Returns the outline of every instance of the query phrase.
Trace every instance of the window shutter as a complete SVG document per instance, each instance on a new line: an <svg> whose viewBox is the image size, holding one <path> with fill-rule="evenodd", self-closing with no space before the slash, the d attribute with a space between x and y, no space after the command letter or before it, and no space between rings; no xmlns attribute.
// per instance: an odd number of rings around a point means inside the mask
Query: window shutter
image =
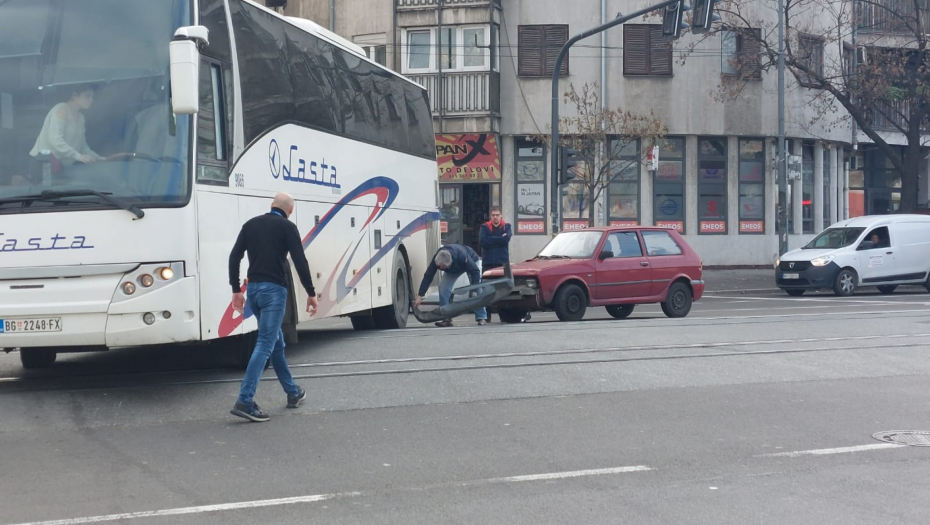
<svg viewBox="0 0 930 525"><path fill-rule="evenodd" d="M751 35L739 35L740 71L742 78L748 80L761 80L761 46L758 39L761 38L761 29L750 29Z"/></svg>
<svg viewBox="0 0 930 525"><path fill-rule="evenodd" d="M649 27L642 25L625 25L623 29L623 71L624 75L649 75L649 53L648 49Z"/></svg>
<svg viewBox="0 0 930 525"><path fill-rule="evenodd" d="M649 25L650 37L650 75L660 75L671 76L673 71L672 44L672 40L663 38L661 25Z"/></svg>
<svg viewBox="0 0 930 525"><path fill-rule="evenodd" d="M547 76L551 75L554 70L556 61L562 47L568 41L568 26L562 25L552 25L544 27L545 65L542 73ZM560 76L566 76L569 74L568 61L569 57L566 55L561 66Z"/></svg>
<svg viewBox="0 0 930 525"><path fill-rule="evenodd" d="M543 34L543 28L540 26L520 26L518 36L518 76L541 76L543 71L543 56L542 52Z"/></svg>

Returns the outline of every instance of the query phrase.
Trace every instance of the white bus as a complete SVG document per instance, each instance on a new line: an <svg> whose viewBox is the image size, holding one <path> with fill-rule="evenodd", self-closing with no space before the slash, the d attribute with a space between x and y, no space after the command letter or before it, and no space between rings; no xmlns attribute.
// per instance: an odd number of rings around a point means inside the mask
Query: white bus
<svg viewBox="0 0 930 525"><path fill-rule="evenodd" d="M257 325L249 309L241 317L233 312L227 272L229 253L243 222L268 211L274 193L287 190L298 202L292 219L301 231L320 303L318 317L351 316L355 329L404 327L413 285L439 244L438 188L433 127L426 90L367 59L362 49L308 21L285 17L247 0L1 0L0 5L0 349L19 348L24 367L49 366L59 352L229 339L240 363L247 360ZM293 342L297 323L307 320L303 287L292 285L285 332Z"/></svg>

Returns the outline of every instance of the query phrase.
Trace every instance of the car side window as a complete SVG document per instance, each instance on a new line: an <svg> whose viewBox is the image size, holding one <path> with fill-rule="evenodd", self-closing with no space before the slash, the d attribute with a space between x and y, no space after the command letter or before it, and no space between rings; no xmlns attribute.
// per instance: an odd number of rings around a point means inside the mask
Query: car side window
<svg viewBox="0 0 930 525"><path fill-rule="evenodd" d="M888 248L890 245L889 231L887 227L878 227L870 231L865 237L860 245L860 249L875 249Z"/></svg>
<svg viewBox="0 0 930 525"><path fill-rule="evenodd" d="M647 252L649 256L669 256L682 254L681 248L668 232L662 231L643 231L642 233Z"/></svg>
<svg viewBox="0 0 930 525"><path fill-rule="evenodd" d="M612 249L613 257L620 258L641 257L643 254L636 232L616 232L609 235L604 250Z"/></svg>

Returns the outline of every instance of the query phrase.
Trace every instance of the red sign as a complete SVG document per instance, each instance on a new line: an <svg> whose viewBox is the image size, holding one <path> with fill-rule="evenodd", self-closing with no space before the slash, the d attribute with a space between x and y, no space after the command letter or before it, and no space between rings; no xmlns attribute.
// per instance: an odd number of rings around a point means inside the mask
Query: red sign
<svg viewBox="0 0 930 525"><path fill-rule="evenodd" d="M632 220L610 220L610 226L630 227L639 225L638 221Z"/></svg>
<svg viewBox="0 0 930 525"><path fill-rule="evenodd" d="M528 220L530 221L519 220L517 228L517 233L522 234L545 234L545 224L543 220Z"/></svg>
<svg viewBox="0 0 930 525"><path fill-rule="evenodd" d="M448 223L445 221L441 221L440 224L440 232L443 233L448 233Z"/></svg>
<svg viewBox="0 0 930 525"><path fill-rule="evenodd" d="M563 220L562 225L562 230L567 231L580 230L588 228L588 220Z"/></svg>
<svg viewBox="0 0 930 525"><path fill-rule="evenodd" d="M501 166L496 134L458 134L456 135L436 135L435 139L440 182L496 182L501 180Z"/></svg>
<svg viewBox="0 0 930 525"><path fill-rule="evenodd" d="M740 233L764 233L764 221L740 221L739 225L739 229Z"/></svg>
<svg viewBox="0 0 930 525"><path fill-rule="evenodd" d="M726 233L726 221L699 221L699 233Z"/></svg>
<svg viewBox="0 0 930 525"><path fill-rule="evenodd" d="M667 228L676 230L680 232L684 232L684 225L683 221L657 221L655 226L662 228Z"/></svg>

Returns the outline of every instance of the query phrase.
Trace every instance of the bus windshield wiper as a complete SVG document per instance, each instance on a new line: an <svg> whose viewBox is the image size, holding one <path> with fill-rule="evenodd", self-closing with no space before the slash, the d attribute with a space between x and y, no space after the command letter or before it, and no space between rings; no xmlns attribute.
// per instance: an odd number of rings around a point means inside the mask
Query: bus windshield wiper
<svg viewBox="0 0 930 525"><path fill-rule="evenodd" d="M87 189L79 189L81 190L59 191L47 190L37 194L26 195L4 199L0 200L0 204L6 203L21 202L27 206L34 201L45 201L49 202L58 201L65 198L75 197L94 196L107 203L113 206L127 211L135 215L138 220L144 217L144 211L135 206L124 201L111 196L111 193L103 192Z"/></svg>

